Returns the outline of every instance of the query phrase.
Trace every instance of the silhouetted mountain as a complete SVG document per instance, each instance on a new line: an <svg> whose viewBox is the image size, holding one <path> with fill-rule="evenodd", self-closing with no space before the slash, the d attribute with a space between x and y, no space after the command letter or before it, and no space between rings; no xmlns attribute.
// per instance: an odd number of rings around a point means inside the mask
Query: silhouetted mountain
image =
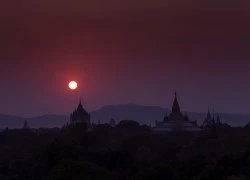
<svg viewBox="0 0 250 180"><path fill-rule="evenodd" d="M100 120L101 123L108 123L112 117L115 119L117 123L122 120L135 120L142 124L148 124L154 126L156 120L161 121L166 113L169 113L171 110L157 106L147 106L132 104L125 104L123 105L111 105L105 106L98 110L91 112L91 121L96 123ZM30 118L24 118L17 116L12 116L8 115L0 114L0 130L7 127L12 128L21 128L25 120L27 120L29 126L34 128L45 127L61 127L69 121L69 116L65 115L53 115L53 114L41 116ZM250 115L230 114L220 114L221 122L226 123L232 126L244 126L250 122ZM206 116L206 113L186 112L182 113L189 115L190 120L197 120L198 124L202 124Z"/></svg>
<svg viewBox="0 0 250 180"><path fill-rule="evenodd" d="M158 106L148 106L138 105L130 103L131 104L117 105L113 105L105 106L98 110L91 113L91 117L92 121L97 122L98 122L99 119L102 123L105 122L109 122L111 118L114 118L118 122L122 120L135 120L143 124L147 124L154 125L156 119L157 120L162 120L165 114L170 112L170 110L168 109L162 108Z"/></svg>

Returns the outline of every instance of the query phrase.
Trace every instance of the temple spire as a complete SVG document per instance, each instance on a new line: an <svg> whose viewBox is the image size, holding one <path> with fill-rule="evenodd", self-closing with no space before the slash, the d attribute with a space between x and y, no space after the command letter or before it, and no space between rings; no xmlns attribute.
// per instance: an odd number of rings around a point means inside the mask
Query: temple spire
<svg viewBox="0 0 250 180"><path fill-rule="evenodd" d="M213 116L212 121L214 125L215 123L215 119L214 112L214 108L213 110Z"/></svg>
<svg viewBox="0 0 250 180"><path fill-rule="evenodd" d="M87 126L88 129L90 126L90 114L83 108L81 99L80 98L79 103L77 109L71 113L70 118L70 123L74 125L78 123L85 123Z"/></svg>
<svg viewBox="0 0 250 180"><path fill-rule="evenodd" d="M177 98L177 94L175 91L175 96L172 108L172 112L179 113L180 111L179 103L178 102Z"/></svg>
<svg viewBox="0 0 250 180"><path fill-rule="evenodd" d="M23 129L29 129L29 126L27 120L25 120L23 127Z"/></svg>
<svg viewBox="0 0 250 180"><path fill-rule="evenodd" d="M207 117L209 119L211 119L210 108L208 106L208 110Z"/></svg>
<svg viewBox="0 0 250 180"><path fill-rule="evenodd" d="M82 101L80 97L78 108L83 108L82 103Z"/></svg>

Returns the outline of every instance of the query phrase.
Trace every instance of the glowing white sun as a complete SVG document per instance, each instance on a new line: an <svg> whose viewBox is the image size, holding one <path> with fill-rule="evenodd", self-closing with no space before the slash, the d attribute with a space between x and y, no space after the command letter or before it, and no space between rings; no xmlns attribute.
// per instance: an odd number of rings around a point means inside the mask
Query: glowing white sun
<svg viewBox="0 0 250 180"><path fill-rule="evenodd" d="M75 90L76 89L78 85L76 81L70 81L68 85L71 90Z"/></svg>

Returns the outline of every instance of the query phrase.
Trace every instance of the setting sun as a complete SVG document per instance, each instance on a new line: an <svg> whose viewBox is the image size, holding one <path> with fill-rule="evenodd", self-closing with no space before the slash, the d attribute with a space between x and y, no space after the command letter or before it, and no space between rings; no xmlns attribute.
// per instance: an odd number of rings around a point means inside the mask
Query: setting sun
<svg viewBox="0 0 250 180"><path fill-rule="evenodd" d="M76 81L70 81L68 85L71 90L75 90L77 87L78 86Z"/></svg>

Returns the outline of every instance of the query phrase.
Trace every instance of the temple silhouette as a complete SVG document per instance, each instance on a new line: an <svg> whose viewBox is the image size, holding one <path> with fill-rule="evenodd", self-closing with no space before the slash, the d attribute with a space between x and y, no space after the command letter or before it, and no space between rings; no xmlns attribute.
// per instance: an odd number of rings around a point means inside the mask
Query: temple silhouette
<svg viewBox="0 0 250 180"><path fill-rule="evenodd" d="M175 91L174 103L173 101L172 109L171 113L168 115L166 114L163 120L164 121L156 121L154 131L160 131L158 132L165 131L199 131L200 129L198 126L196 121L190 121L187 115L183 115L181 111L180 112L180 107L178 101L176 92Z"/></svg>
<svg viewBox="0 0 250 180"><path fill-rule="evenodd" d="M221 125L220 118L218 114L216 121L213 112L213 116L212 116L209 109L208 110L207 116L205 120L201 126L198 126L197 121L191 121L186 113L185 116L181 111L177 96L177 95L176 91L175 94L171 112L168 114L164 116L162 121L155 121L155 126L151 130L158 132L182 131L187 131L196 132L201 130L205 130L209 131L218 125ZM77 124L85 125L83 126L86 127L86 130L90 130L94 128L97 124L91 124L90 117L90 113L86 111L82 104L81 100L80 100L77 108L71 113L70 118L70 124L67 125L73 126ZM109 124L112 128L116 126L116 122L114 118L111 118ZM99 119L98 123L100 126L100 121ZM25 127L27 126L26 124Z"/></svg>
<svg viewBox="0 0 250 180"><path fill-rule="evenodd" d="M82 123L86 124L88 129L89 129L91 125L90 120L90 115L84 108L81 102L81 99L80 101L77 108L72 112L74 113L71 113L70 118L70 124L73 125L80 124L84 124Z"/></svg>
<svg viewBox="0 0 250 180"><path fill-rule="evenodd" d="M22 129L29 129L29 126L27 120L25 120L23 125Z"/></svg>
<svg viewBox="0 0 250 180"><path fill-rule="evenodd" d="M215 124L221 124L220 117L218 114L216 120L215 119L214 113L213 111L213 115L212 117L209 108L208 110L207 116L202 126L203 128L207 128L213 126Z"/></svg>

